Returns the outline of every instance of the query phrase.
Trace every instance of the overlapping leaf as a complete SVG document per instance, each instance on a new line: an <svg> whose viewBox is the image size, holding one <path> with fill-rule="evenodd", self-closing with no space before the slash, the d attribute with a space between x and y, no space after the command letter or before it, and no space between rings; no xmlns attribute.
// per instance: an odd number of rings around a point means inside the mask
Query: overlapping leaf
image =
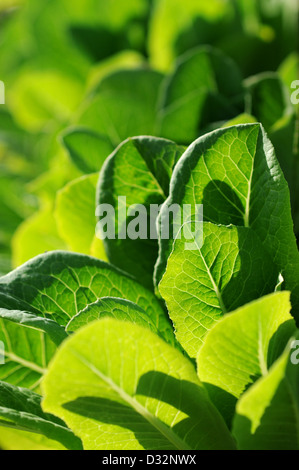
<svg viewBox="0 0 299 470"><path fill-rule="evenodd" d="M159 290L167 305L170 317L174 324L178 340L190 356L196 358L199 350L203 343L206 333L221 319L223 315L246 303L274 290L278 274L271 259L267 256L261 242L256 234L248 228L231 226L227 227L214 225L210 223L203 223L203 238L202 245L196 244L196 239L188 240L183 236L175 241L173 251L168 260L166 272L159 286ZM195 240L195 245L192 249L188 249L185 244Z"/></svg>
<svg viewBox="0 0 299 470"><path fill-rule="evenodd" d="M266 73L257 76L251 77L245 81L247 97L246 98L247 107L246 111L256 117L258 121L262 123L266 130L266 131L270 131L275 124L284 117L290 114L292 109L288 91L286 87L277 74L273 73Z"/></svg>
<svg viewBox="0 0 299 470"><path fill-rule="evenodd" d="M99 208L109 204L114 210L112 216L105 211L100 215L105 215L104 221L101 226L108 224L105 228L105 234L112 223L112 232L106 236L104 242L109 259L113 264L128 272L149 288L153 287L152 274L158 251L156 225L156 220L160 206L165 200L168 195L169 183L173 168L183 152L183 148L168 140L151 137L138 137L126 141L107 159L101 173L98 188L97 201ZM132 229L130 236L130 225ZM122 216L123 211L127 212Z"/></svg>
<svg viewBox="0 0 299 470"><path fill-rule="evenodd" d="M290 314L291 306L289 300L289 292L281 292L270 295L244 306L230 315L225 316L223 320L216 324L208 334L197 358L198 374L201 380L205 385L212 400L225 418L230 424L234 414L236 402L245 391L259 378L267 375L270 368L278 357L283 353L286 346L295 329L295 324Z"/></svg>
<svg viewBox="0 0 299 470"><path fill-rule="evenodd" d="M81 253L91 254L91 248L96 232L96 186L98 179L98 173L84 176L72 181L59 191L56 196L55 215L55 219L58 231L61 237L66 243L70 250Z"/></svg>
<svg viewBox="0 0 299 470"><path fill-rule="evenodd" d="M108 318L86 326L70 337L64 344L55 358L43 383L44 394L43 409L61 417L82 440L85 449L134 450L146 449L151 450L228 449L234 448L234 443L221 417L210 401L206 392L198 380L192 363L178 351L167 344L153 333L139 326Z"/></svg>
<svg viewBox="0 0 299 470"><path fill-rule="evenodd" d="M259 379L242 397L239 401L236 408L236 415L234 421L233 432L238 444L238 448L242 450L299 450L299 414L298 391L299 378L298 355L298 333L294 339L297 348L289 350L293 343L292 341L284 353L274 364L267 375Z"/></svg>
<svg viewBox="0 0 299 470"><path fill-rule="evenodd" d="M153 294L123 272L95 258L77 254L58 251L38 256L10 274L0 279L0 307L9 310L19 310L27 312L46 320L52 319L62 326L66 325L70 319L87 306L102 297L110 296L128 299L138 304L151 318L161 333L172 342L172 327L160 304Z"/></svg>
<svg viewBox="0 0 299 470"><path fill-rule="evenodd" d="M2 432L1 427L9 428L41 434L45 436L49 439L58 441L64 445L67 449L74 450L79 450L83 448L79 438L74 435L70 429L68 429L64 422L52 415L43 412L41 405L41 396L27 389L13 386L0 381L0 432Z"/></svg>
<svg viewBox="0 0 299 470"><path fill-rule="evenodd" d="M50 338L62 340L66 335L59 331L59 325L48 320L39 323L44 324L41 328L34 316L23 312L9 311L0 309L0 340L4 345L4 356L5 362L0 368L0 380L16 385L32 389L33 390L39 390L40 382L42 377L45 372L49 362L56 350L56 346ZM49 334L45 333L48 329Z"/></svg>
<svg viewBox="0 0 299 470"><path fill-rule="evenodd" d="M90 322L107 317L111 317L119 320L126 321L148 328L157 333L159 333L155 324L142 308L130 301L124 299L109 297L105 297L89 305L75 316L68 324L66 328L68 332L72 332L81 328Z"/></svg>
<svg viewBox="0 0 299 470"><path fill-rule="evenodd" d="M88 129L73 127L63 133L61 139L71 158L78 168L84 173L92 173L100 171L102 165L106 159L114 149L107 137L96 134L98 133L93 132Z"/></svg>
<svg viewBox="0 0 299 470"><path fill-rule="evenodd" d="M219 224L250 227L256 232L263 244L265 251L283 275L286 288L292 291L293 314L298 318L299 306L299 255L293 230L289 190L275 155L273 147L260 124L249 124L218 130L200 138L189 147L182 157L173 174L170 187L170 195L161 211L161 221L172 204L190 204L193 208L198 204L203 204L204 219ZM160 252L156 267L156 284L161 279L172 248L172 240L160 240Z"/></svg>
<svg viewBox="0 0 299 470"><path fill-rule="evenodd" d="M243 92L241 76L238 67L229 59L218 51L211 48L205 47L189 52L180 58L175 70L165 81L161 98L158 120L158 131L160 135L184 144L188 144L198 137L200 131L210 123L232 118L243 111Z"/></svg>
<svg viewBox="0 0 299 470"><path fill-rule="evenodd" d="M108 140L114 148L127 138L139 135L153 135L155 132L156 110L159 88L164 75L154 71L143 69L138 69L134 70L124 70L114 72L103 79L85 103L75 124L86 127L100 135L106 136Z"/></svg>

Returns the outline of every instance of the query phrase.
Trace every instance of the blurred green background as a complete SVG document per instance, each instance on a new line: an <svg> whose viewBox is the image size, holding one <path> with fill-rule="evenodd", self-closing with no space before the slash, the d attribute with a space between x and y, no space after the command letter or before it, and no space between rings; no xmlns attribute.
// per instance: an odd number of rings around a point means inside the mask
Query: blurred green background
<svg viewBox="0 0 299 470"><path fill-rule="evenodd" d="M298 0L127 0L0 0L0 78L5 84L6 103L0 107L0 274L4 274L36 255L51 249L68 249L106 258L102 247L94 236L95 215L94 199L97 173L105 159L122 140L134 135L153 134L177 140L177 131L156 124L162 93L166 82L177 72L179 57L199 46L212 45L235 62L240 71L243 89L235 108L217 113L208 111L205 118L189 137L178 137L178 143L186 145L202 133L228 122L261 121L269 134L290 187L295 229L299 233L298 183L299 179L298 131L298 108L290 103L291 83L298 78ZM221 98L209 95L208 105L218 109ZM200 80L198 76L189 79Z"/></svg>

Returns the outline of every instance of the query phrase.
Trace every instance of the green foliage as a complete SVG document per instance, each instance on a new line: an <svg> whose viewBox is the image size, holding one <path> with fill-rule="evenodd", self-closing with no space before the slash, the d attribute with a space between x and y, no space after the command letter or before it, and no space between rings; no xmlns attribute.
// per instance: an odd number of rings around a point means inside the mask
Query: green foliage
<svg viewBox="0 0 299 470"><path fill-rule="evenodd" d="M173 321L178 340L191 357L196 357L206 334L221 318L225 314L246 303L274 290L278 276L278 272L266 253L259 239L251 229L231 226L227 227L204 223L203 228L203 245L197 249L187 250L185 246L187 240L183 237L176 241L172 252L168 260L166 272L159 286L159 290L167 305L170 317Z"/></svg>
<svg viewBox="0 0 299 470"><path fill-rule="evenodd" d="M103 78L87 99L76 122L80 126L84 126L101 135L106 136L108 140L114 148L121 143L124 139L138 135L151 135L155 133L156 110L159 88L164 75L154 71L141 68L140 69L130 70L116 71Z"/></svg>
<svg viewBox="0 0 299 470"><path fill-rule="evenodd" d="M290 361L292 352L287 349L285 353L278 359L266 375L258 380L243 396L237 404L236 413L234 420L233 433L236 438L240 449L248 449L289 450L298 449L298 364L294 364ZM298 332L296 337L298 341Z"/></svg>
<svg viewBox="0 0 299 470"><path fill-rule="evenodd" d="M0 297L1 305L7 310L17 310L26 311L48 322L48 319L54 320L58 325L66 326L69 321L89 304L94 302L100 298L112 296L127 299L138 303L151 318L158 329L171 342L173 337L170 323L159 302L153 294L126 274L114 267L94 258L72 253L55 251L35 258L10 274L0 279Z"/></svg>
<svg viewBox="0 0 299 470"><path fill-rule="evenodd" d="M197 138L199 130L204 129L209 123L229 119L235 116L242 111L243 99L243 90L240 70L233 62L218 51L207 47L197 49L188 53L180 58L174 71L165 82L163 87L158 118L158 132L165 137L188 144Z"/></svg>
<svg viewBox="0 0 299 470"><path fill-rule="evenodd" d="M169 346L154 334L141 327L113 319L105 319L88 325L66 341L51 366L43 384L45 396L42 408L62 417L83 441L85 449L127 449L129 442L130 449L169 450L206 449L234 449L233 440L220 416L211 403L206 392L198 380L193 365L180 352ZM70 372L66 380L65 375L66 367ZM114 359L111 363L109 357Z"/></svg>
<svg viewBox="0 0 299 470"><path fill-rule="evenodd" d="M84 173L91 173L99 171L107 156L113 151L113 147L109 140L106 136L101 136L87 129L74 127L75 128L68 129L62 136L62 141L68 152L70 157L78 168Z"/></svg>
<svg viewBox="0 0 299 470"><path fill-rule="evenodd" d="M115 228L115 239L108 238L104 241L106 252L111 263L133 275L149 288L153 287L152 279L155 260L158 253L158 242L150 234L155 226L158 210L156 214L150 213L150 205L160 206L168 196L169 184L173 169L185 149L168 140L149 137L141 137L127 140L118 147L106 161L101 173L98 185L97 198L97 204L109 204L114 210L116 220L121 220L120 226ZM139 213L141 234L139 239L121 239L120 234L124 229L124 224L128 225L128 231L133 223L134 210L138 214L140 205L146 208L147 214ZM126 207L134 206L129 214L121 221L123 208L119 204L119 197L125 198ZM109 217L106 223L115 226L114 221ZM141 264L138 255L143 252L143 259Z"/></svg>
<svg viewBox="0 0 299 470"><path fill-rule="evenodd" d="M111 317L119 320L132 322L138 324L159 334L159 329L158 331L155 323L151 318L143 309L133 302L124 299L109 297L104 297L88 306L71 319L66 328L68 332L76 331L87 324L93 321L106 317Z"/></svg>
<svg viewBox="0 0 299 470"><path fill-rule="evenodd" d="M251 303L228 315L209 332L204 343L197 356L198 372L200 379L204 382L212 400L229 424L233 417L237 401L252 384L260 378L267 375L270 368L278 357L282 354L291 336L295 330L295 325L290 313L289 293L283 292L274 294Z"/></svg>
<svg viewBox="0 0 299 470"><path fill-rule="evenodd" d="M164 221L164 215L171 204L192 204L192 208L203 203L205 220L218 224L250 227L259 236L264 248L284 277L286 288L292 290L294 314L298 320L299 298L299 255L293 230L289 190L271 144L263 128L258 124L247 124L218 130L200 138L189 147L180 160L173 174L170 186L170 195L161 211L160 221ZM156 267L156 284L160 281L165 269L167 261L172 249L172 241L161 239L159 256Z"/></svg>
<svg viewBox="0 0 299 470"><path fill-rule="evenodd" d="M54 217L54 228L56 226L60 236L70 250L82 253L91 254L92 246L95 234L95 224L96 220L95 213L95 204L96 186L98 178L98 174L90 174L76 179L69 183L57 193ZM74 208L74 200L78 201Z"/></svg>
<svg viewBox="0 0 299 470"><path fill-rule="evenodd" d="M74 450L80 448L80 441L67 427L60 419L52 415L44 413L41 407L41 397L33 392L22 388L13 386L0 381L0 399L1 403L0 410L0 422L2 426L18 430L29 431L40 434L52 440L56 440L64 445L67 449Z"/></svg>
<svg viewBox="0 0 299 470"><path fill-rule="evenodd" d="M297 24L297 0L187 0L50 0L2 0L0 8L1 81L5 83L5 101L0 110L0 446L4 449L194 450L211 449L298 449L299 265L299 204L299 172L298 91L293 87L298 79ZM182 221L168 215L170 206L190 205L190 212ZM196 208L203 205L203 222L197 225ZM108 226L115 228L114 237L103 237ZM104 218L102 206L108 204L112 211ZM170 235L163 237L165 227Z"/></svg>

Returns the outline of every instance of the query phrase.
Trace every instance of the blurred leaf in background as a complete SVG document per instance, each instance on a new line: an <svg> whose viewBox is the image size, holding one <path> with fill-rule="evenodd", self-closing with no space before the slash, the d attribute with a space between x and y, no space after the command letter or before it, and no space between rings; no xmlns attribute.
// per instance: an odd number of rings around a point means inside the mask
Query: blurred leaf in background
<svg viewBox="0 0 299 470"><path fill-rule="evenodd" d="M275 70L281 62L295 47L297 36L297 0L210 0L209 2L193 0L183 3L179 0L156 0L150 23L149 34L149 49L151 61L154 67L165 71L170 69L176 57L191 48L201 44L209 44L219 48L239 63L244 76L268 70Z"/></svg>
<svg viewBox="0 0 299 470"><path fill-rule="evenodd" d="M65 247L79 250L77 242L70 243L70 234L63 236L57 222L56 193L73 180L99 171L106 158L126 138L143 134L169 137L179 143L187 144L203 133L235 120L251 114L251 119L261 121L268 130L290 188L296 229L299 234L299 211L297 199L299 174L298 165L298 136L295 131L296 121L295 109L291 107L287 89L298 76L296 0L189 0L185 3L178 0L88 0L2 0L0 7L0 78L6 84L6 104L0 108L0 168L1 176L0 199L0 273L5 273L30 257L46 250ZM203 78L196 69L193 76L186 70L181 82L176 59L190 50L207 44L217 48L236 63L237 84L234 95L237 101L227 107L227 92L215 92L222 78L218 70ZM192 79L196 85L201 79L201 95L205 96L203 110L188 111L183 120L180 112L177 117L178 123L169 135L169 122L160 119L170 98L171 84L176 85L175 99L181 100L185 91L192 89ZM90 250L101 257L105 256L100 242L94 239ZM244 107L242 101L244 88L248 96ZM181 140L181 124L188 125ZM89 215L94 209L90 199Z"/></svg>

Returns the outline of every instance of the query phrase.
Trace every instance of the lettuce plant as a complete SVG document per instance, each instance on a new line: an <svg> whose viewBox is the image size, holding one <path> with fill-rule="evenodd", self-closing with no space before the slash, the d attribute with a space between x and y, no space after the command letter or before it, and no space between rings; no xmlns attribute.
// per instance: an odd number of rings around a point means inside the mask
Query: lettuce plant
<svg viewBox="0 0 299 470"><path fill-rule="evenodd" d="M240 67L224 53L209 46L199 46L179 57L172 70L164 74L149 68L144 61L128 52L119 55L105 65L100 65L93 71L83 93L83 84L70 86L68 80L54 76L44 77L31 75L25 79L23 75L13 88L14 112L20 122L18 126L30 125L32 114L40 124L35 130L35 139L31 134L32 130L3 133L8 145L20 148L21 152L34 158L27 172L41 172L40 164L50 159L50 170L29 186L35 197L29 201L40 205L40 210L20 225L14 236L12 245L14 266L18 266L39 253L56 249L68 249L103 258L103 251L93 238L94 212L93 177L84 181L79 178L99 171L106 159L126 138L138 135L153 135L173 141L183 149L199 136L209 131L241 123L261 122L275 145L277 156L289 185L295 229L298 234L298 211L296 199L298 180L295 107L290 104L288 89L296 77L296 68L282 64L280 71L255 75L243 80ZM56 193L77 176L81 202L71 211L63 209L62 197L68 198L70 187L66 188L63 196L56 199ZM50 84L59 89L65 98L65 89L74 90L72 103L58 112L64 101L58 99L58 105L52 103L53 109L47 110L48 100L44 90L51 90ZM7 213L5 205L11 206L13 201L5 199L2 210L5 239L10 239L11 231L22 219L18 213L14 225L12 216L16 205ZM89 203L85 214L85 224L80 224L80 243L68 231L68 226L74 223L71 214ZM151 277L147 267L143 272L143 277ZM88 187L88 198L83 196L84 186ZM38 109L32 106L32 101L39 103ZM28 103L28 95L35 98ZM37 148L32 144L39 141ZM88 227L84 234L84 226ZM60 206L56 212L55 207Z"/></svg>
<svg viewBox="0 0 299 470"><path fill-rule="evenodd" d="M90 201L97 185L97 204L109 204L117 213L119 197L127 197L127 204L163 205L155 220L159 229L170 204L203 204L202 243L191 250L185 250L186 233L174 240L158 239L129 240L117 237L103 241L109 263L87 255L62 251L53 251L37 256L0 280L0 340L4 347L4 364L0 366L0 443L4 441L6 429L11 439L28 439L33 448L37 433L46 448L126 450L277 449L298 449L298 386L299 256L293 229L289 189L268 136L261 124L253 123L221 128L202 136L186 148L164 138L140 136L123 141L104 163L99 178L93 173L68 186L61 194L56 211L63 232L70 233L63 216L69 206L75 208L73 226L79 227L72 243L91 245L93 234L85 241L79 224L85 221L87 204L76 208L84 195ZM169 218L169 229L175 222Z"/></svg>
<svg viewBox="0 0 299 470"><path fill-rule="evenodd" d="M296 1L242 0L227 1L169 0L50 0L4 0L0 6L1 45L0 70L7 89L6 104L0 108L0 357L0 447L4 449L132 450L299 449L299 304L298 107L292 98L298 73L298 55L294 48L298 33ZM168 215L174 206L192 208L183 223ZM198 207L203 208L203 219L195 232ZM104 231L112 225L112 236L102 237ZM133 237L124 236L124 229L135 231Z"/></svg>

